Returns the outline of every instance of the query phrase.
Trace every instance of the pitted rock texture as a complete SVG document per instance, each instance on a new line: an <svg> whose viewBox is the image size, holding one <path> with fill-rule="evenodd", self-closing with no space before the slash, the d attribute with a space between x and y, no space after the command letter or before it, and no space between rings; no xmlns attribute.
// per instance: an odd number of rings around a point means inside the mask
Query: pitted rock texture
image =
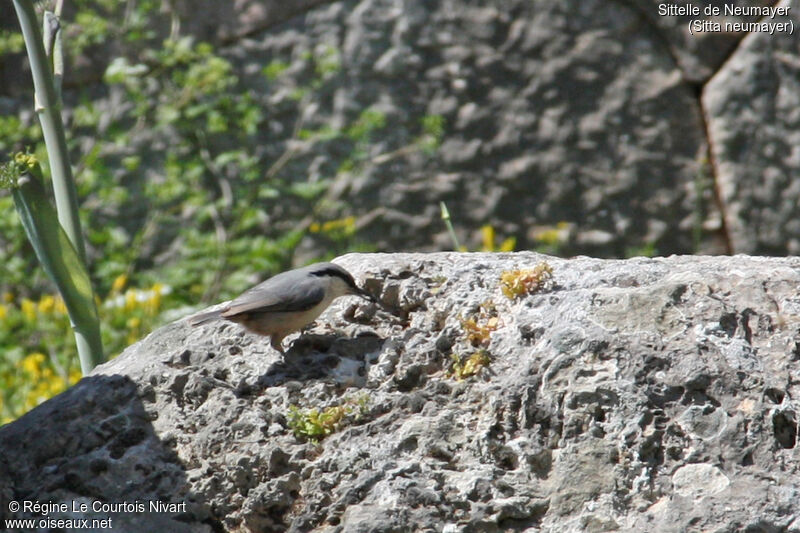
<svg viewBox="0 0 800 533"><path fill-rule="evenodd" d="M294 343L283 358L266 341L225 322L192 329L183 319L156 331L64 393L0 429L0 498L49 501L186 501L186 513L118 513L119 531L260 531L377 532L400 531L665 531L800 531L800 483L797 441L800 387L800 259L680 257L610 261L582 257L566 260L535 254L449 254L347 255L336 260L382 301L383 308L354 299L339 299L309 331L287 338ZM295 437L288 426L290 406L321 409L356 398L365 406L362 414L317 444ZM451 354L468 355L478 349L466 340L465 322L472 318L485 325L489 316L496 317L485 348L492 361L476 375L459 381L450 372ZM544 260L552 266L554 278L543 290L512 301L502 294L498 281L503 272L534 267Z"/></svg>

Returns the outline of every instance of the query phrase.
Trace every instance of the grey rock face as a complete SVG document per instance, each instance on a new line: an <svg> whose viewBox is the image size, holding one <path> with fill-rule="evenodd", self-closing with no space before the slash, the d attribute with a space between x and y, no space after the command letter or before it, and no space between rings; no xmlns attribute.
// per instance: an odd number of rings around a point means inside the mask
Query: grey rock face
<svg viewBox="0 0 800 533"><path fill-rule="evenodd" d="M678 3L669 3L658 0L650 0L646 2L626 1L627 5L636 10L653 24L660 39L667 45L688 82L701 84L707 82L734 52L737 45L746 34L742 32L726 31L697 31L693 33L689 30L691 21L726 23L745 23L758 21L760 17L752 15L738 15L725 9L773 5L767 0L695 0ZM660 16L659 11L663 6L694 7L700 15ZM709 8L720 10L718 15L706 14Z"/></svg>
<svg viewBox="0 0 800 533"><path fill-rule="evenodd" d="M717 176L720 192L726 208L726 219L736 250L747 253L800 254L800 225L796 216L800 195L800 89L800 39L797 35L760 33L753 33L743 40L736 53L704 88L703 101L708 110L711 146L717 162ZM800 23L800 1L784 0L775 5L790 8L789 17L765 18L765 22L792 21L796 28Z"/></svg>
<svg viewBox="0 0 800 533"><path fill-rule="evenodd" d="M710 218L717 216L710 189L694 188L707 149L700 105L667 47L654 38L652 25L625 2L581 1L549 2L491 2L479 6L450 0L444 2L365 0L327 5L242 44L245 72L259 72L259 66L275 58L290 62L298 52L330 47L341 54L341 85L329 101L322 101L306 123L309 128L351 123L359 111L371 107L385 113L392 133L378 142L360 177L343 175L336 199L366 214L380 205L381 213L362 233L385 249L432 249L451 244L439 217L438 202L446 200L464 240L475 240L471 234L489 220L502 235L516 235L520 247L533 247L538 243L535 226L566 221L575 227L564 251L621 256L632 243L655 243L662 252L691 251L693 216L699 204ZM411 141L418 133L421 118L439 114L446 120L445 141L433 158L414 156L383 161L379 156ZM298 156L292 166L296 174L322 180L326 167L311 164L320 155L317 149ZM292 92L276 90L271 102L276 118ZM279 157L283 146L272 141L270 160ZM283 81L290 87L303 81L290 73ZM599 231L608 237L599 243L592 237Z"/></svg>
<svg viewBox="0 0 800 533"><path fill-rule="evenodd" d="M385 309L346 299L338 300L307 333L299 334L284 360L263 341L225 322L198 329L179 321L156 331L64 393L0 430L0 512L8 514L7 499L64 502L160 501L187 504L182 512L113 513L121 531L309 531L354 532L417 531L797 531L800 526L797 427L800 391L800 259L678 257L613 261L584 258L563 260L532 253L510 254L442 254L348 255L337 260L382 301ZM295 437L288 426L291 404L306 409L339 405L357 397L365 411L316 445ZM476 375L460 381L449 375L451 354L468 355L477 351L466 336L470 317L488 328L486 349L491 362ZM552 284L512 302L500 290L502 272L532 268L544 260L554 268Z"/></svg>
<svg viewBox="0 0 800 533"><path fill-rule="evenodd" d="M439 250L453 245L440 220L438 202L447 201L462 242L478 247L481 226L491 224L501 236L516 236L519 249L542 247L542 230L566 222L558 250L559 255L629 256L648 245L662 253L753 253L777 255L798 254L800 229L794 215L798 199L798 65L800 61L797 34L725 31L725 22L760 22L759 16L728 14L724 7L744 9L772 4L766 0L691 0L676 2L622 0L498 1L475 3L452 0L255 1L219 2L172 2L178 26L165 14L154 23L162 37L179 27L182 34L217 43L221 55L232 61L241 84L234 90L251 95L267 118L247 148L265 169L291 150L294 155L284 172L286 181L333 181L326 199L325 220L356 214L360 237L381 250ZM368 107L385 114L388 127L375 135L356 172L340 172L348 142L317 143L292 137L301 115L308 131L347 128ZM91 87L114 56L125 56L124 43L106 43L79 59L67 76L66 103L80 100L70 81L91 92L94 104L111 121L126 105L119 88ZM163 171L163 153L175 151L177 135L145 128L129 142L123 155L144 154L141 179L156 179ZM17 59L0 69L2 108L30 110L29 94L21 86ZM444 141L432 157L410 149L421 132L420 120L435 114L445 118ZM297 106L297 91L313 85L313 57L325 57L342 67L307 104ZM776 7L790 7L789 16L763 21L800 23L799 0L781 0ZM660 16L661 5L698 8L700 15ZM265 80L262 70L274 60L290 67L275 80ZM719 23L721 31L689 32L690 20ZM292 227L304 216L286 207L278 221ZM307 236L299 253L312 257L320 242ZM150 255L158 256L175 244L166 237ZM9 13L0 12L0 27L17 27ZM231 149L221 140L208 148L213 155ZM88 152L96 136L75 140ZM241 185L235 168L230 177L233 188ZM706 16L706 8L722 9L721 16Z"/></svg>

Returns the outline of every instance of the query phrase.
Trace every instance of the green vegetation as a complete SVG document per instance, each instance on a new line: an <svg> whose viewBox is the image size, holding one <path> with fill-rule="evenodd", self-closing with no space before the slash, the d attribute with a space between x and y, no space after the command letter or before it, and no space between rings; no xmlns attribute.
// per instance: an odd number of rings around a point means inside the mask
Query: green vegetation
<svg viewBox="0 0 800 533"><path fill-rule="evenodd" d="M76 348L80 357L82 373L88 373L95 366L104 361L97 311L89 277L84 263L60 224L55 210L50 204L42 182L41 170L38 162L33 155L17 153L12 161L0 166L0 182L10 187L18 215L41 266L58 289L70 318L70 322L76 338Z"/></svg>
<svg viewBox="0 0 800 533"><path fill-rule="evenodd" d="M510 252L514 250L516 243L516 237L511 237L507 238L498 245L496 245L495 229L490 225L486 225L481 228L482 245L481 252ZM460 245L453 226L448 208L444 202L440 202L441 217L445 224L454 246L454 250L467 253L468 249L464 246Z"/></svg>
<svg viewBox="0 0 800 533"><path fill-rule="evenodd" d="M369 168L415 154L431 155L438 148L445 129L441 116L406 117L399 123L375 105L334 120L325 113L305 117L308 106L330 107L330 94L341 84L342 60L336 47L318 47L301 54L266 57L257 71L243 69L242 60L213 45L175 34L166 39L158 33L164 7L154 0L121 3L110 0L76 0L70 4L75 16L63 22L66 65L78 65L77 56L103 57L114 49L101 80L76 86L69 83L73 72L64 73L69 92L63 110L69 151L77 183L91 281L97 291L102 340L108 355L114 356L150 330L190 308L236 295L254 282L292 265L296 247L324 250L317 259L325 259L349 251L370 251L373 247L359 235L361 226L344 199L330 191ZM0 282L0 402L0 422L7 422L76 381L75 341L68 335L69 320L26 239L10 195L0 192L0 260L5 267ZM13 152L28 149L39 161L47 162L40 125L29 113L32 97L18 113L0 114L0 163ZM0 33L0 54L23 54L21 35L13 31ZM294 129L283 133L274 126L295 121ZM320 154L325 154L325 164L310 171ZM267 108L281 116L267 116Z"/></svg>
<svg viewBox="0 0 800 533"><path fill-rule="evenodd" d="M61 297L45 294L34 300L13 292L2 292L0 296L0 352L0 424L11 421L50 397L61 392L81 377L79 363L75 355L75 340L71 333L70 322L66 307ZM112 282L112 287L104 300L98 303L104 345L112 357L147 333L162 320L161 312L179 303L173 299L168 287L156 284L143 290L125 287L127 281L124 275Z"/></svg>
<svg viewBox="0 0 800 533"><path fill-rule="evenodd" d="M447 373L447 377L452 377L460 381L479 374L483 368L488 367L492 360L487 350L491 340L491 335L501 324L497 309L493 302L487 301L481 304L478 312L460 320L464 335L464 339L469 347L464 354L450 353L451 365ZM472 352L472 348L478 349Z"/></svg>
<svg viewBox="0 0 800 533"><path fill-rule="evenodd" d="M478 314L461 319L461 325L468 343L472 346L476 347L481 346L485 347L489 345L491 333L495 331L500 325L500 321L497 310L493 303L488 301L481 304Z"/></svg>
<svg viewBox="0 0 800 533"><path fill-rule="evenodd" d="M10 54L22 52L24 48L24 41L21 33L14 31L0 30L0 55Z"/></svg>
<svg viewBox="0 0 800 533"><path fill-rule="evenodd" d="M54 12L46 9L43 14L44 25L41 31L32 0L14 0L15 11L21 28L34 85L34 108L41 125L49 163L49 172L56 208L52 207L42 180L43 173L35 156L18 152L7 165L5 171L19 173L15 185L11 188L13 200L27 237L39 262L63 298L70 317L70 321L83 374L87 374L96 366L105 361L93 289L86 266L86 252L79 214L77 195L61 112L61 88L63 76L63 43L61 26L58 22L62 4L58 4Z"/></svg>
<svg viewBox="0 0 800 533"><path fill-rule="evenodd" d="M501 273L500 282L501 290L506 297L512 300L520 298L526 295L541 291L549 285L552 281L553 268L546 262L541 262L532 269L518 269Z"/></svg>
<svg viewBox="0 0 800 533"><path fill-rule="evenodd" d="M633 246L625 248L625 258L640 257L652 257L657 256L659 252L654 243L649 242L643 244L640 246Z"/></svg>
<svg viewBox="0 0 800 533"><path fill-rule="evenodd" d="M535 251L548 255L563 256L565 248L569 242L571 231L574 225L566 221L561 221L553 225L549 225L541 226L535 229L533 237L536 242Z"/></svg>
<svg viewBox="0 0 800 533"><path fill-rule="evenodd" d="M459 356L455 354L451 354L451 368L448 375L454 378L458 381L462 381L480 373L482 369L488 367L491 362L491 359L485 349L481 349L465 356Z"/></svg>
<svg viewBox="0 0 800 533"><path fill-rule="evenodd" d="M365 393L356 400L349 399L342 404L331 406L321 410L314 408L304 410L295 405L290 405L287 420L287 424L297 438L307 440L313 443L317 443L329 435L336 432L349 425L359 422L366 413L369 399Z"/></svg>
<svg viewBox="0 0 800 533"><path fill-rule="evenodd" d="M454 229L449 211L446 206L445 202L441 201L440 204L441 217L444 222L453 243L454 250L459 251L467 251L466 248L461 246L458 239Z"/></svg>

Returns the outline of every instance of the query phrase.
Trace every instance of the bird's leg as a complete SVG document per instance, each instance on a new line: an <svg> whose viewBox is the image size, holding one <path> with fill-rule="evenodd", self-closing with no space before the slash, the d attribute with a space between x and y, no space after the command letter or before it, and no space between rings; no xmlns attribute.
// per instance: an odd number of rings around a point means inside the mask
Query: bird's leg
<svg viewBox="0 0 800 533"><path fill-rule="evenodd" d="M282 344L283 335L275 334L271 336L270 346L283 355L285 355L285 352L283 348L281 342Z"/></svg>
<svg viewBox="0 0 800 533"><path fill-rule="evenodd" d="M300 329L300 334L302 335L308 333L308 331L316 326L316 321L313 321L308 324L307 324Z"/></svg>

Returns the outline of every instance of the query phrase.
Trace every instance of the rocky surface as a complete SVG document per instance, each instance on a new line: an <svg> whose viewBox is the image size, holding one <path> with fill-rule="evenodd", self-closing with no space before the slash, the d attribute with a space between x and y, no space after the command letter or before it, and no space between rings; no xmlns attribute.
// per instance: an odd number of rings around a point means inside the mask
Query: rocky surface
<svg viewBox="0 0 800 533"><path fill-rule="evenodd" d="M680 257L610 261L582 257L564 260L532 253L348 255L338 259L383 303L383 308L348 298L338 300L308 332L287 338L294 342L284 359L265 342L228 323L190 329L182 319L155 332L65 392L0 430L0 513L8 517L8 501L74 502L186 502L182 512L136 512L52 513L50 517L113 516L116 531L278 531L373 532L404 531L703 531L800 532L800 484L797 437L800 384L800 259ZM292 406L320 409L346 403L356 406L339 429L316 444L295 436L289 426ZM532 268L545 260L553 269L553 280L538 291L512 301L502 293L498 280L504 272ZM491 362L475 375L459 381L451 372L451 355L475 354L483 340Z"/></svg>
<svg viewBox="0 0 800 533"><path fill-rule="evenodd" d="M799 35L755 33L743 40L736 52L705 88L703 100L708 112L709 133L717 168L717 180L733 245L736 250L747 253L800 254L800 223L796 215L796 207L800 201L800 149L800 67L800 39ZM775 5L790 8L790 19L797 28L800 24L800 0L783 0Z"/></svg>
<svg viewBox="0 0 800 533"><path fill-rule="evenodd" d="M725 8L743 8L775 5L769 0L696 0L688 2L664 2L660 0L651 0L644 2L630 0L625 3L637 11L652 24L659 41L666 44L688 83L701 86L711 78L734 52L738 44L748 33L739 31L690 31L690 24L694 21L724 23L745 23L758 21L760 17L753 15L739 15L726 11ZM661 16L658 11L666 6L675 6L679 8L690 6L699 9L700 16L680 15ZM719 15L706 15L706 9L719 9Z"/></svg>

